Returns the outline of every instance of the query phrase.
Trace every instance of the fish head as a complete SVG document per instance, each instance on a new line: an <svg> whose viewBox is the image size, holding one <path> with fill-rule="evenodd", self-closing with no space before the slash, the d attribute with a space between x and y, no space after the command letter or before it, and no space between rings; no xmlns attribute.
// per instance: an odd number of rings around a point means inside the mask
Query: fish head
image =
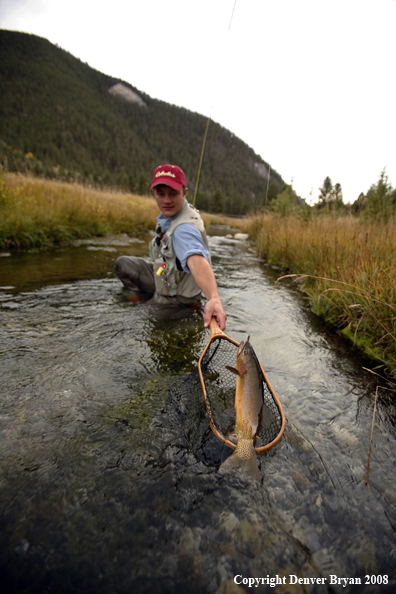
<svg viewBox="0 0 396 594"><path fill-rule="evenodd" d="M246 341L241 341L237 351L237 364L236 366L239 373L242 374L246 373L248 369L252 366L252 362L255 361L256 356L252 347L250 343L250 336L248 336Z"/></svg>

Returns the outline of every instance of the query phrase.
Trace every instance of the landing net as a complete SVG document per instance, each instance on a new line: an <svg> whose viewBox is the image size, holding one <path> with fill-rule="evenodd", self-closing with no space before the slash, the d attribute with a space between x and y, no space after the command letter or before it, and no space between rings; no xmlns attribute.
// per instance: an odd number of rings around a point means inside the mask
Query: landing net
<svg viewBox="0 0 396 594"><path fill-rule="evenodd" d="M229 441L225 436L235 428L235 414L231 414L235 404L236 376L226 368L227 365L235 367L238 344L224 335L211 339L197 369L188 376L173 383L170 389L170 396L175 404L180 403L185 399L191 398L196 392L199 383L205 399L205 403L210 425L217 437L231 448L236 448L235 444ZM263 412L261 425L258 433L261 443L254 448L259 453L269 450L278 442L282 435L284 427L284 417L282 408L279 401L259 363L263 392Z"/></svg>

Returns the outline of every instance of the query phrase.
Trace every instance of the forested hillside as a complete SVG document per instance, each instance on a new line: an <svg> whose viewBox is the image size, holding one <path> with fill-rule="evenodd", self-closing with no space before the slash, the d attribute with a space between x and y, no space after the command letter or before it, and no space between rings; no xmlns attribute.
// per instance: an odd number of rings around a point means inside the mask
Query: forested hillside
<svg viewBox="0 0 396 594"><path fill-rule="evenodd" d="M203 116L152 98L127 84L123 83L139 95L146 105L127 101L108 92L110 87L121 81L99 72L48 41L33 35L0 30L0 164L9 171L28 171L51 178L82 181L97 186L115 186L140 193L148 192L152 171L158 163L171 162L179 164L186 172L190 196L193 194L207 119ZM199 208L238 214L242 214L262 203L266 192L268 165L243 142L218 124L210 122L197 202ZM271 179L283 187L284 183L279 174L271 170Z"/></svg>

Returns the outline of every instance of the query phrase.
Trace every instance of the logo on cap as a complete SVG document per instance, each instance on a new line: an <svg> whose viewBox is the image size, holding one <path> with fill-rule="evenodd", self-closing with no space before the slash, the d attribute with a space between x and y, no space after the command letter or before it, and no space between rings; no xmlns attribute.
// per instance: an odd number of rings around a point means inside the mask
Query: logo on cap
<svg viewBox="0 0 396 594"><path fill-rule="evenodd" d="M176 178L176 175L170 172L164 171L160 171L155 174L156 179L157 178L161 176L167 176L171 177Z"/></svg>

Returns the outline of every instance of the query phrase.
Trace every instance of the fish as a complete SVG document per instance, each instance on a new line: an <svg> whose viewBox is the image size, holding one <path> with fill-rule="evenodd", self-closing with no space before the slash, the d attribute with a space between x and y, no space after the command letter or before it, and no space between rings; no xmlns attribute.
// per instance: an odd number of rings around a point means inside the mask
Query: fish
<svg viewBox="0 0 396 594"><path fill-rule="evenodd" d="M261 480L256 453L254 447L259 440L258 433L262 420L264 401L262 377L259 363L250 342L250 335L246 341L241 341L237 352L236 367L226 366L228 370L236 375L235 409L236 413L235 434L237 445L233 453L220 465L219 472L237 472L257 481Z"/></svg>

